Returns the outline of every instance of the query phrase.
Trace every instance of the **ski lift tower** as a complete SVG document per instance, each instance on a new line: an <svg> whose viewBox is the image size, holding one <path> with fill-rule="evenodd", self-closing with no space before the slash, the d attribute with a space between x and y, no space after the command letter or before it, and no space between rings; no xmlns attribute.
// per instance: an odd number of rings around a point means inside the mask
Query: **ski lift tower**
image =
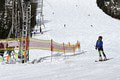
<svg viewBox="0 0 120 80"><path fill-rule="evenodd" d="M12 21L12 25L9 27L11 27L8 35L8 38L10 38L12 34L13 39L14 38L20 38L19 51L19 53L21 57L21 61L23 62L27 62L29 59L29 39L30 35L31 19L31 4L30 0L5 0L5 14L4 19L5 17L5 22L3 23L7 23L6 19L8 11L8 8L10 12L11 10L12 16L11 15ZM7 25L4 26L7 27Z"/></svg>
<svg viewBox="0 0 120 80"><path fill-rule="evenodd" d="M37 25L41 27L39 27L40 29L40 33L44 33L42 31L42 25L45 29L44 21L43 8L43 0L37 0L38 4L37 8L38 6L37 15L38 13L38 18Z"/></svg>
<svg viewBox="0 0 120 80"><path fill-rule="evenodd" d="M30 0L21 0L22 10L22 16L23 14L22 19L23 19L22 28L21 41L21 58L22 60L23 58L22 63L29 61L29 41L30 33L31 19L31 5Z"/></svg>

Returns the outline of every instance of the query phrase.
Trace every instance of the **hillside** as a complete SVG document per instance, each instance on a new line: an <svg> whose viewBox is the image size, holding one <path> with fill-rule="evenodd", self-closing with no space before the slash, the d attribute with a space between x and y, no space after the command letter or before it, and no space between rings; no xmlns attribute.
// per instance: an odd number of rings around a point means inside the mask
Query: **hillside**
<svg viewBox="0 0 120 80"><path fill-rule="evenodd" d="M105 14L97 7L96 0L48 0L44 0L44 14L46 30L50 30L42 35L38 34L32 37L36 38L41 39L53 39L57 42L61 43L62 42L68 43L69 42L74 43L78 40L80 41L81 45L81 50L86 52L83 54L75 56L65 56L67 57L62 56L58 56L53 58L52 63L49 57L41 62L42 63L31 65L33 64L20 64L0 65L0 80L29 80L120 80L120 62L119 64L120 58L119 52L120 44L120 36L119 38L120 31L119 33L120 25L120 21L112 18ZM94 46L99 35L103 36L104 48L106 54L108 58L112 58L111 60L103 62L95 62L95 60L98 60L98 52L96 51ZM50 51L35 50L31 50L30 53L30 59L40 58L40 56L46 56L50 55ZM55 52L58 54L60 53Z"/></svg>

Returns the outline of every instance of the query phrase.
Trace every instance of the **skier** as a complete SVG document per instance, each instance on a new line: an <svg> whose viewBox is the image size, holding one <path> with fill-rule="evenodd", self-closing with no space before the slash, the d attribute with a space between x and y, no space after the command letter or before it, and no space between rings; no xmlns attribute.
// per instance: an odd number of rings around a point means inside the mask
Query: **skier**
<svg viewBox="0 0 120 80"><path fill-rule="evenodd" d="M7 45L9 44L7 43L6 47L8 56L7 57L7 62L11 59L11 55L13 51L15 54L14 47L14 46Z"/></svg>
<svg viewBox="0 0 120 80"><path fill-rule="evenodd" d="M43 34L42 28L40 26L40 33Z"/></svg>
<svg viewBox="0 0 120 80"><path fill-rule="evenodd" d="M0 57L1 55L4 61L3 55L4 57L4 45L1 41L0 46Z"/></svg>
<svg viewBox="0 0 120 80"><path fill-rule="evenodd" d="M95 49L97 50L98 48L99 57L99 61L107 60L106 56L103 49L103 45L102 36L99 36L97 41L96 44ZM105 59L102 59L102 55L101 54L103 54L104 58ZM101 53L101 52L102 52L103 53Z"/></svg>

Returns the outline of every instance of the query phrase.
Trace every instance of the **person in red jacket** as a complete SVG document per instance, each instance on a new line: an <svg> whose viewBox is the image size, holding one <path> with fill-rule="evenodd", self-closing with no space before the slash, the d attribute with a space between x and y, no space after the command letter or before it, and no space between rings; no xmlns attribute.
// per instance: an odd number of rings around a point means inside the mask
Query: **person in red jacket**
<svg viewBox="0 0 120 80"><path fill-rule="evenodd" d="M5 52L4 48L4 45L1 41L0 43L0 56L4 57L2 56L4 56L4 50Z"/></svg>

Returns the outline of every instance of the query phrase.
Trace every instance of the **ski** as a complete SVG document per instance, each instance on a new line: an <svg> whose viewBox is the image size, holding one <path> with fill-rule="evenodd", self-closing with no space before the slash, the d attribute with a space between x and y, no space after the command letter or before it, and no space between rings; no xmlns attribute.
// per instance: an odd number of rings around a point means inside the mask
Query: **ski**
<svg viewBox="0 0 120 80"><path fill-rule="evenodd" d="M109 58L105 60L104 59L100 60L95 60L95 62L102 62L107 61L112 59L114 58Z"/></svg>

